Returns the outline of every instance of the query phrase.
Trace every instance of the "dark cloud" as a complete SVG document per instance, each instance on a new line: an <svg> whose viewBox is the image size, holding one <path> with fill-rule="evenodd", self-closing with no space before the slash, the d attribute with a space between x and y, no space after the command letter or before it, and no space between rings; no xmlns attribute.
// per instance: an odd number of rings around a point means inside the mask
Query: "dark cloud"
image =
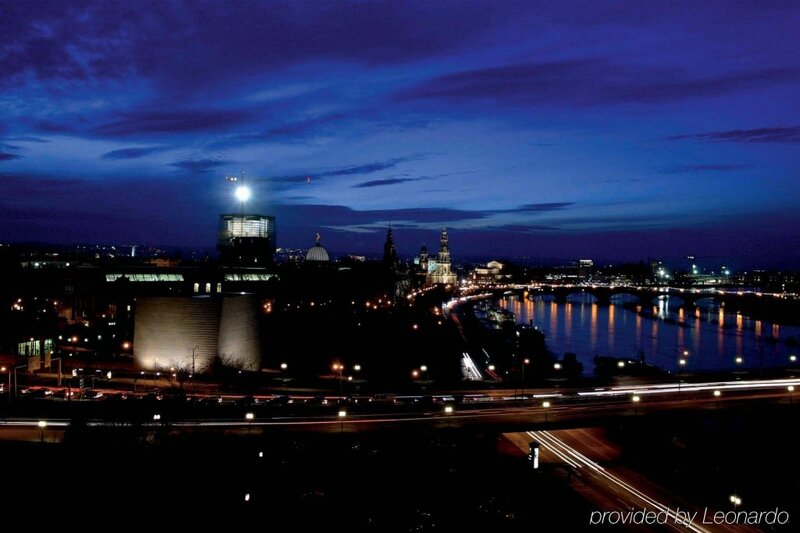
<svg viewBox="0 0 800 533"><path fill-rule="evenodd" d="M374 180L360 183L352 186L355 188L369 188L374 187L394 185L409 182L419 181L426 178L388 178L386 179Z"/></svg>
<svg viewBox="0 0 800 533"><path fill-rule="evenodd" d="M328 125L337 123L343 120L355 117L354 113L333 113L318 117L291 122L286 123L280 126L274 127L261 134L245 135L239 137L240 140L249 141L256 141L269 140L277 138L292 137L300 136Z"/></svg>
<svg viewBox="0 0 800 533"><path fill-rule="evenodd" d="M740 164L686 164L682 165L674 165L662 168L658 173L665 174L697 173L702 172L729 172L741 170L750 167L750 165Z"/></svg>
<svg viewBox="0 0 800 533"><path fill-rule="evenodd" d="M417 160L424 158L424 155L413 155L415 156L401 157L359 165L354 165L304 174L299 174L256 179L260 181L274 183L298 183L305 182L309 179L314 180L326 177L357 175L369 174L391 169L405 162Z"/></svg>
<svg viewBox="0 0 800 533"><path fill-rule="evenodd" d="M12 153L4 152L0 151L0 162L7 161L22 159L23 157L20 155Z"/></svg>
<svg viewBox="0 0 800 533"><path fill-rule="evenodd" d="M193 110L166 111L162 112L134 112L122 113L120 119L94 128L95 133L107 136L130 136L156 134L176 134L214 131L223 130L242 123L247 120L249 114L242 111L232 110L204 110L197 109Z"/></svg>
<svg viewBox="0 0 800 533"><path fill-rule="evenodd" d="M210 170L231 163L228 161L205 159L201 159L199 160L186 160L170 163L170 165L181 169L191 173L204 173Z"/></svg>
<svg viewBox="0 0 800 533"><path fill-rule="evenodd" d="M499 212L537 212L558 211L574 205L574 202L556 202L554 203L546 203L526 204L516 208Z"/></svg>
<svg viewBox="0 0 800 533"><path fill-rule="evenodd" d="M487 227L485 231L499 232L503 232L503 231L515 233L531 233L541 231L556 231L560 229L552 226L536 225L512 224L506 224L506 225Z"/></svg>
<svg viewBox="0 0 800 533"><path fill-rule="evenodd" d="M417 223L444 223L465 220L481 219L490 216L490 212L462 210L449 208L416 208L373 210L356 210L349 207L338 205L312 204L284 204L275 207L276 215L289 226L294 225L307 226L309 221L313 221L316 226L358 226L390 221L405 221Z"/></svg>
<svg viewBox="0 0 800 533"><path fill-rule="evenodd" d="M701 77L696 76L681 68L674 68L620 64L598 58L553 62L527 63L465 71L441 76L429 80L414 88L398 94L399 100L430 99L458 102L485 100L511 105L543 105L557 103L588 105L639 103L645 104L678 101L693 98L715 96L749 88L774 84L800 81L800 70L792 68L764 69Z"/></svg>
<svg viewBox="0 0 800 533"><path fill-rule="evenodd" d="M10 137L5 140L16 142L22 142L45 143L49 143L50 140L32 136L18 136L14 137Z"/></svg>
<svg viewBox="0 0 800 533"><path fill-rule="evenodd" d="M610 179L603 180L602 183L608 184L625 183L631 183L642 182L643 180L639 178L608 178Z"/></svg>
<svg viewBox="0 0 800 533"><path fill-rule="evenodd" d="M117 160L134 159L169 150L171 148L154 146L152 147L134 147L121 149L110 151L102 155L101 158L107 160Z"/></svg>
<svg viewBox="0 0 800 533"><path fill-rule="evenodd" d="M280 217L288 224L306 225L309 219L321 226L349 226L354 227L389 221L402 221L419 224L440 223L485 219L494 215L506 213L532 213L562 210L574 204L568 202L556 203L529 204L512 209L480 210L468 210L438 207L367 210L356 210L346 206L317 204L284 204L277 207ZM536 227L522 224L526 227Z"/></svg>
<svg viewBox="0 0 800 533"><path fill-rule="evenodd" d="M718 142L759 143L796 143L800 142L800 126L795 126L791 127L771 127L740 130L732 130L676 135L668 137L669 140L680 140L693 139Z"/></svg>
<svg viewBox="0 0 800 533"><path fill-rule="evenodd" d="M54 120L34 120L30 122L32 127L40 132L61 134L64 133L74 133L80 131L78 127L75 123L65 122Z"/></svg>
<svg viewBox="0 0 800 533"><path fill-rule="evenodd" d="M332 176L355 175L368 174L380 171L394 168L399 164L413 159L411 158L394 158L389 160L370 163L368 164L352 166L324 172L317 175L326 176Z"/></svg>
<svg viewBox="0 0 800 533"><path fill-rule="evenodd" d="M520 3L513 0L496 4L488 11L480 0L399 3L391 0L298 3L287 0L258 3L242 1L183 2L148 2L143 10L134 9L124 0L96 2L61 2L44 0L35 2L4 2L0 28L0 82L29 74L43 80L121 79L134 72L153 78L162 86L185 91L173 93L182 96L213 84L235 87L237 77L258 75L293 64L322 60L379 64L405 62L461 46L466 40L488 32L497 24L513 19Z"/></svg>
<svg viewBox="0 0 800 533"><path fill-rule="evenodd" d="M18 195L26 195L30 197L45 196L55 194L60 194L77 186L81 186L87 183L85 179L78 178L47 176L42 176L34 174L16 173L0 173L0 196L9 197L14 197Z"/></svg>

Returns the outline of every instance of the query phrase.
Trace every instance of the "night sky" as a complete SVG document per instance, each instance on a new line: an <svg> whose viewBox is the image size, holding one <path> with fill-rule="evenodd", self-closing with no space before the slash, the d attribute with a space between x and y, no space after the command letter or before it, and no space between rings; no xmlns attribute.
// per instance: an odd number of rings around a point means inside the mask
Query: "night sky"
<svg viewBox="0 0 800 533"><path fill-rule="evenodd" d="M239 210L225 176L244 173L255 195L247 210L278 216L278 246L309 247L318 230L327 249L341 253L378 253L391 222L400 253L410 257L424 241L435 249L442 225L449 227L454 258L472 255L632 260L693 254L710 265L800 267L800 2L583 2L439 1L173 2L0 0L0 240L163 244L214 247L218 213Z"/></svg>

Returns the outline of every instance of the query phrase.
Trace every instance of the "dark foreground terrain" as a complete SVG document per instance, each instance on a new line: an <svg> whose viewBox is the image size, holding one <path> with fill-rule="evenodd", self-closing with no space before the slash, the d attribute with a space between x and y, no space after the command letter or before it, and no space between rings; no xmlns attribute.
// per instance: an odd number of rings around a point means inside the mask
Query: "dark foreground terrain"
<svg viewBox="0 0 800 533"><path fill-rule="evenodd" d="M134 431L126 428L99 428L68 431L63 443L0 441L2 464L2 504L4 511L24 518L35 528L69 526L106 529L124 526L184 529L226 523L225 530L324 531L341 524L336 530L388 532L455 531L600 531L587 525L592 506L570 488L572 478L562 466L544 462L540 471L533 471L523 454L500 435L451 428L443 429L351 434L249 433L243 429L235 433L176 434L167 428ZM725 508L725 501L734 490L743 497L745 508L781 507L791 514L790 531L800 519L800 463L796 459L797 444L783 429L796 424L794 406L779 405L731 411L630 417L605 429L609 438L621 451L618 464L633 470L690 503Z"/></svg>

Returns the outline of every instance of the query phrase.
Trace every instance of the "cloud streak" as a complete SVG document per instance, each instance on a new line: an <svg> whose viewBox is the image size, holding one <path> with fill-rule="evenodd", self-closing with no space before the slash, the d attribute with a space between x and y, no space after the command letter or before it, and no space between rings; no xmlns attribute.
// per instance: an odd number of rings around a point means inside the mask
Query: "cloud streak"
<svg viewBox="0 0 800 533"><path fill-rule="evenodd" d="M769 127L750 129L728 130L699 133L675 135L666 138L669 140L699 140L715 142L756 143L800 143L800 126L792 126L790 127Z"/></svg>
<svg viewBox="0 0 800 533"><path fill-rule="evenodd" d="M104 153L101 157L101 159L108 160L119 160L136 159L157 153L163 152L172 149L168 147L163 147L154 146L150 147L134 147L114 150Z"/></svg>
<svg viewBox="0 0 800 533"><path fill-rule="evenodd" d="M424 155L413 155L415 156L401 157L359 165L353 165L303 174L298 174L257 179L257 181L273 183L294 183L305 182L310 179L315 180L320 178L346 176L365 175L392 169L405 162L423 159Z"/></svg>
<svg viewBox="0 0 800 533"><path fill-rule="evenodd" d="M170 165L191 173L200 174L230 163L230 161L206 159L200 159L198 160L186 160L170 163Z"/></svg>
<svg viewBox="0 0 800 533"><path fill-rule="evenodd" d="M238 125L248 120L249 114L244 111L211 109L205 110L195 109L158 112L141 111L121 113L120 119L95 127L93 131L97 134L112 137L120 137L159 134L179 134L201 132L216 131Z"/></svg>
<svg viewBox="0 0 800 533"><path fill-rule="evenodd" d="M724 173L737 171L751 167L750 165L740 164L686 164L682 165L674 165L665 167L659 170L659 173L664 174L702 173Z"/></svg>
<svg viewBox="0 0 800 533"><path fill-rule="evenodd" d="M384 186L389 186L403 183L419 181L427 178L388 178L386 179L374 180L360 183L353 186L353 188L370 188Z"/></svg>
<svg viewBox="0 0 800 533"><path fill-rule="evenodd" d="M0 162L16 160L23 159L23 156L17 154L6 152L0 151Z"/></svg>
<svg viewBox="0 0 800 533"><path fill-rule="evenodd" d="M692 74L684 69L616 63L602 57L562 61L514 64L505 66L468 70L435 77L397 95L398 100L428 99L463 103L479 100L514 106L533 106L564 103L590 106L614 104L653 104L716 96L745 89L781 83L795 83L800 81L800 70L793 68L772 68L702 76Z"/></svg>

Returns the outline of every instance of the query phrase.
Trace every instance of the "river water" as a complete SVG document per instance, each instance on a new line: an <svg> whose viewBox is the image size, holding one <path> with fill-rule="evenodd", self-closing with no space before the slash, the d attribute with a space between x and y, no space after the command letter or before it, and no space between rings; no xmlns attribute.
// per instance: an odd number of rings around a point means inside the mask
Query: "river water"
<svg viewBox="0 0 800 533"><path fill-rule="evenodd" d="M594 355L637 358L640 350L644 353L647 362L669 371L678 371L680 358L687 360L683 371L773 367L800 365L800 351L792 339L800 340L800 328L770 323L724 312L712 302L684 307L680 301L664 298L641 304L621 299L610 305L597 305L590 294L570 295L567 303L558 303L545 295L534 300L509 296L501 299L498 305L515 313L518 322L525 325L531 323L545 333L547 348L559 358L566 352L574 352L584 366L584 374L592 374ZM797 353L797 362L792 364L790 357Z"/></svg>

